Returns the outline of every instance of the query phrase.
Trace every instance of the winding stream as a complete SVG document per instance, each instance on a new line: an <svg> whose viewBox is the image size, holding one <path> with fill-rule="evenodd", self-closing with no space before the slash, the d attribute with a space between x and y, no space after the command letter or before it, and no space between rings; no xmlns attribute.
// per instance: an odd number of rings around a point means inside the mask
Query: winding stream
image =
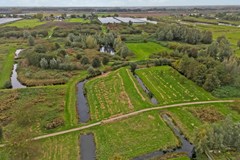
<svg viewBox="0 0 240 160"><path fill-rule="evenodd" d="M77 84L77 109L79 117L79 122L81 123L85 123L89 121L90 117L89 111L89 107L87 101L87 99L84 94L84 84L88 81L84 80L86 81L80 82Z"/></svg>
<svg viewBox="0 0 240 160"><path fill-rule="evenodd" d="M177 136L181 143L181 147L176 148L172 149L156 151L134 158L133 160L143 160L150 159L154 158L159 157L168 153L178 153L182 152L187 153L187 154L189 158L193 158L196 157L195 152L194 145L189 142L181 132L179 128L175 125L172 119L166 114L162 115L162 117L167 124L172 130L176 136Z"/></svg>
<svg viewBox="0 0 240 160"><path fill-rule="evenodd" d="M95 160L96 158L96 146L94 140L94 136L91 132L90 134L82 135L80 137L80 154L81 158L79 159L84 160Z"/></svg>
<svg viewBox="0 0 240 160"><path fill-rule="evenodd" d="M17 68L18 64L16 62L13 67L11 78L11 85L13 89L22 88L26 88L26 86L21 83L17 78L18 76L17 72ZM16 49L15 55L15 59L18 58L20 53L21 53L22 49L18 49L17 51Z"/></svg>
<svg viewBox="0 0 240 160"><path fill-rule="evenodd" d="M142 88L149 96L150 92L146 86L145 86L143 82L140 78L140 77L135 74L134 77L135 77ZM156 105L157 103L158 105L158 102L156 98L152 95L153 96L149 97L152 103Z"/></svg>

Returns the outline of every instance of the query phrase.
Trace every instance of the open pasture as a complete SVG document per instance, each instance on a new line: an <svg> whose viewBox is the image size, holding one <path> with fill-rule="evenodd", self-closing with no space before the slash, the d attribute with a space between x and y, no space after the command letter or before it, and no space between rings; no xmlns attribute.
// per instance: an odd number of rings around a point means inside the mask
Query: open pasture
<svg viewBox="0 0 240 160"><path fill-rule="evenodd" d="M114 157L121 157L124 159L129 159L148 153L158 150L162 149L173 148L179 144L178 140L174 135L170 128L165 124L161 118L158 112L152 112L148 113L145 113L138 116L127 119L120 122L114 123L94 129L96 139L97 151L97 159L114 159Z"/></svg>
<svg viewBox="0 0 240 160"><path fill-rule="evenodd" d="M136 71L137 75L141 78L144 83L157 99L160 104L167 104L185 102L194 101L209 100L214 99L214 97L203 89L199 87L194 83L178 73L177 71L172 68L168 66L163 66L161 67L156 67L144 69L140 69Z"/></svg>
<svg viewBox="0 0 240 160"><path fill-rule="evenodd" d="M144 91L140 87L136 81L133 76L127 68L123 68L106 75L94 79L87 82L85 87L86 89L88 102L90 107L91 117L92 120L101 120L105 118L110 117L114 115L121 114L137 110L148 107L151 107L150 101Z"/></svg>
<svg viewBox="0 0 240 160"><path fill-rule="evenodd" d="M72 18L64 20L67 22L80 23L90 23L90 20L89 19L77 18Z"/></svg>
<svg viewBox="0 0 240 160"><path fill-rule="evenodd" d="M148 57L154 53L169 52L171 51L171 50L163 46L162 46L159 44L151 42L147 42L149 43L127 43L128 48L134 53L136 57L135 56L134 60L145 60L150 58Z"/></svg>
<svg viewBox="0 0 240 160"><path fill-rule="evenodd" d="M22 20L11 23L4 25L5 26L11 26L21 28L33 28L40 25L45 24L45 22L42 22L37 19L24 19L26 20Z"/></svg>

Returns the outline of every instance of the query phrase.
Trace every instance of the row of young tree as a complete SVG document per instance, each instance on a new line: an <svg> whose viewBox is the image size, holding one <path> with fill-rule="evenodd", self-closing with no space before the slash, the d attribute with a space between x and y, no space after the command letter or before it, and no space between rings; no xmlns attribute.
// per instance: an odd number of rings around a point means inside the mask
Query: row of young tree
<svg viewBox="0 0 240 160"><path fill-rule="evenodd" d="M170 25L166 25L162 26L158 29L156 33L158 41L159 40L174 41L178 41L185 42L191 44L195 44L199 43L210 44L212 41L212 32L208 31L201 31L197 29L191 28L183 25L171 24Z"/></svg>
<svg viewBox="0 0 240 160"><path fill-rule="evenodd" d="M174 67L188 78L192 80L198 84L198 85L203 87L206 91L212 91L222 86L229 86L240 87L240 65L236 57L232 53L229 42L224 38L222 37L215 41L205 50L198 51L198 55L196 58L190 57L186 55L182 58L178 62L174 64Z"/></svg>

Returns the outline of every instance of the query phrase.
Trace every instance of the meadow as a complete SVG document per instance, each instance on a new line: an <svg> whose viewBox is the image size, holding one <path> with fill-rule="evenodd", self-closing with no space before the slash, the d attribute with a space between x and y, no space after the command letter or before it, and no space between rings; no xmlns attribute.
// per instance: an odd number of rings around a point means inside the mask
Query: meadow
<svg viewBox="0 0 240 160"><path fill-rule="evenodd" d="M57 130L64 125L64 117L65 91L66 91L64 86L48 86L50 87L34 88L29 88L14 90L0 90L0 102L1 100L0 109L0 123L4 130L5 140L6 140L15 132L21 132L25 130L35 130L32 136L52 132Z"/></svg>
<svg viewBox="0 0 240 160"><path fill-rule="evenodd" d="M171 50L159 44L153 42L150 42L146 43L127 43L127 45L130 51L134 53L135 55L134 60L145 60L150 58L148 57L154 53L169 52L171 51Z"/></svg>
<svg viewBox="0 0 240 160"><path fill-rule="evenodd" d="M67 22L74 23L90 23L90 20L89 19L77 18L72 18L64 20Z"/></svg>
<svg viewBox="0 0 240 160"><path fill-rule="evenodd" d="M22 20L11 23L4 25L5 26L9 26L21 28L33 28L40 25L44 24L47 22L42 22L37 19L25 19L23 20Z"/></svg>
<svg viewBox="0 0 240 160"><path fill-rule="evenodd" d="M1 45L0 48L1 46L0 55L0 88L4 88L6 83L8 83L10 80L10 78L13 66L14 60L15 47L13 46L11 47L7 45Z"/></svg>
<svg viewBox="0 0 240 160"><path fill-rule="evenodd" d="M174 135L170 128L163 121L160 116L158 112L152 112L148 113L145 113L138 116L129 118L120 122L118 122L99 127L93 130L95 134L96 143L97 147L97 159L114 159L114 157L121 157L124 159L128 159L148 153L161 149L173 148L179 144L178 139Z"/></svg>
<svg viewBox="0 0 240 160"><path fill-rule="evenodd" d="M198 86L194 83L178 73L177 71L172 68L168 66L162 66L160 67L155 67L144 69L142 69L136 70L136 73L142 80L147 87L153 94L160 104L167 104L185 102L195 101L208 100L214 99L214 97L203 89Z"/></svg>
<svg viewBox="0 0 240 160"><path fill-rule="evenodd" d="M152 106L149 99L144 91L140 87L133 76L127 68L123 68L108 74L104 76L98 77L94 79L87 82L85 87L88 101L90 108L91 116L91 120L101 120L105 118L108 118L114 115L121 114L133 111Z"/></svg>

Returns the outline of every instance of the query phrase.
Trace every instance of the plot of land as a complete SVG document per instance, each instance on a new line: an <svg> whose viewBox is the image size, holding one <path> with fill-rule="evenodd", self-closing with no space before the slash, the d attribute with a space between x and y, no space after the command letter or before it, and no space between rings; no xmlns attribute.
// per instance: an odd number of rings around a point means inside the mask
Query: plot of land
<svg viewBox="0 0 240 160"><path fill-rule="evenodd" d="M101 120L105 118L109 117L113 115L126 113L132 111L137 110L151 106L150 102L147 96L137 83L133 76L127 68L123 68L114 72L113 72L106 76L91 80L86 83L87 96L90 107L91 117L92 120Z"/></svg>
<svg viewBox="0 0 240 160"><path fill-rule="evenodd" d="M90 20L81 18L69 18L71 19L67 19L66 22L72 22L85 23L90 23Z"/></svg>
<svg viewBox="0 0 240 160"><path fill-rule="evenodd" d="M196 101L207 100L214 99L214 97L209 93L204 90L180 74L172 68L167 66L163 66L161 67L155 67L148 69L141 69L136 71L137 75L142 79L144 83L157 99L160 104L166 104L183 102Z"/></svg>
<svg viewBox="0 0 240 160"><path fill-rule="evenodd" d="M113 156L119 156L128 159L148 153L161 149L172 148L179 143L177 139L174 135L170 128L164 123L160 116L158 112L152 112L148 113L142 114L136 117L132 117L123 121L112 124L107 125L100 128L96 128L95 132L97 148L97 153L98 159L114 159Z"/></svg>
<svg viewBox="0 0 240 160"><path fill-rule="evenodd" d="M161 44L157 44L152 42L147 42L149 43L128 43L127 45L130 50L134 53L136 57L135 60L145 60L150 58L148 57L154 53L166 52L170 52L171 50L165 47L160 45Z"/></svg>
<svg viewBox="0 0 240 160"><path fill-rule="evenodd" d="M22 20L18 21L8 24L4 25L7 26L14 26L20 28L33 28L40 25L45 24L45 22L41 22L37 19L31 19L27 20Z"/></svg>
<svg viewBox="0 0 240 160"><path fill-rule="evenodd" d="M29 88L17 90L8 90L0 91L0 125L3 126L4 132L7 136L14 134L14 131L22 131L35 128L34 129L36 135L42 134L48 132L57 127L64 125L64 110L65 90L65 86L57 86L55 87L33 88Z"/></svg>

